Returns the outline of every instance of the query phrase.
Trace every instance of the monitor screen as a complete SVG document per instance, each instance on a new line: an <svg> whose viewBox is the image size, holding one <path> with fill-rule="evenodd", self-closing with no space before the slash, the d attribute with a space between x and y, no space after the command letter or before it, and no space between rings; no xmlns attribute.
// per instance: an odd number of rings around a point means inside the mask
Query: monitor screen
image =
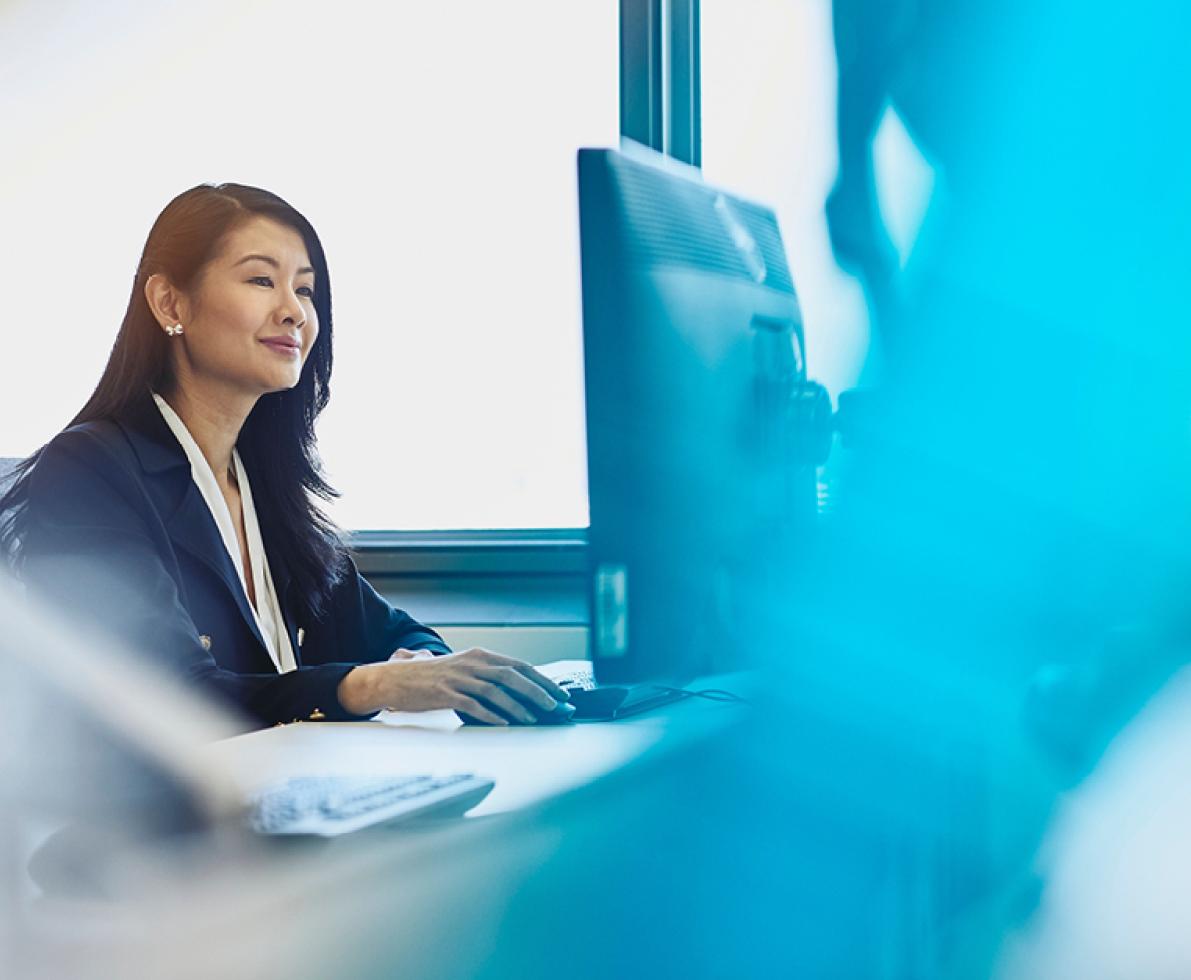
<svg viewBox="0 0 1191 980"><path fill-rule="evenodd" d="M578 153L590 531L592 654L596 678L603 684L663 680L675 683L747 664L746 637L751 607L767 595L771 572L815 511L815 469L804 460L795 418L807 373L801 315L774 212L706 185L698 171L631 144L620 151L585 149Z"/></svg>

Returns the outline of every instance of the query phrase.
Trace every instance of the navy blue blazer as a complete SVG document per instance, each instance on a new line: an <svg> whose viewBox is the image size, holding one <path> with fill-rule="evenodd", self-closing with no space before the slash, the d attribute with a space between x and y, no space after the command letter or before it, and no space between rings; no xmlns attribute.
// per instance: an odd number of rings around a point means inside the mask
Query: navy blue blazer
<svg viewBox="0 0 1191 980"><path fill-rule="evenodd" d="M356 664L385 661L399 647L449 653L442 637L384 600L359 573L353 561L319 621L302 614L291 590L291 573L277 557L262 519L262 534L281 609L299 667L281 675L275 669L214 519L191 476L188 459L149 396L122 420L84 423L62 432L48 444L31 474L22 541L26 587L48 599L82 629L95 629L166 665L179 676L241 709L256 723L267 725L298 720L355 720L338 702L337 686Z"/></svg>

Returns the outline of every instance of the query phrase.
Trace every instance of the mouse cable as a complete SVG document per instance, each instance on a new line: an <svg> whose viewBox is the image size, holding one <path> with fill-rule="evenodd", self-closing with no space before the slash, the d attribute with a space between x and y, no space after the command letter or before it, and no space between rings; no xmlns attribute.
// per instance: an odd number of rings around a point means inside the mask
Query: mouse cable
<svg viewBox="0 0 1191 980"><path fill-rule="evenodd" d="M696 697L718 702L749 704L747 699L737 694L721 689L710 689L692 690L662 685L652 685L658 689L677 696L679 700Z"/></svg>

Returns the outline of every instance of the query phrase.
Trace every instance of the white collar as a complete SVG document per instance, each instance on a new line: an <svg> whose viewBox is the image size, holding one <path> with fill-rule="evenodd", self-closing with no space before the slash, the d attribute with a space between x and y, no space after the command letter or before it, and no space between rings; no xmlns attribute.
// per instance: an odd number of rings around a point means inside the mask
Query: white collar
<svg viewBox="0 0 1191 980"><path fill-rule="evenodd" d="M233 447L232 460L236 479L240 492L243 517L257 607L248 602L272 660L281 673L295 669L296 662L266 557L249 480L238 451ZM193 480L206 503L237 573L246 599L249 595L244 574L244 565L233 517L211 467L183 421L163 398L154 391L153 398L164 419L183 449L189 461Z"/></svg>

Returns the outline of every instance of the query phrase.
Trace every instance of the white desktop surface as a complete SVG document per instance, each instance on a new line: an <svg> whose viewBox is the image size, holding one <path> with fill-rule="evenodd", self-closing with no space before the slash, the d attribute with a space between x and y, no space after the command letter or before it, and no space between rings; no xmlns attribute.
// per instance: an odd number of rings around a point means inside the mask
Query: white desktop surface
<svg viewBox="0 0 1191 980"><path fill-rule="evenodd" d="M364 722L299 722L240 735L212 746L213 760L248 794L274 781L296 776L325 775L386 775L472 773L494 779L497 786L468 816L484 816L522 808L597 779L657 748L674 748L693 738L704 738L739 719L748 706L690 698L612 722L579 722L567 725L490 727L462 725L454 713L446 710L415 713L382 712L376 720ZM747 680L743 674L702 679L690 688L716 687L743 693Z"/></svg>
<svg viewBox="0 0 1191 980"><path fill-rule="evenodd" d="M501 928L518 888L548 865L560 844L558 818L538 824L535 806L628 769L633 763L663 761L673 751L716 737L748 718L749 706L691 698L617 721L493 728L461 725L452 712L387 713L370 722L302 722L250 732L204 746L201 758L245 793L290 776L470 772L494 778L496 788L467 816L410 828L403 824L324 841L245 841L241 835L213 836L194 854L182 848L156 868L153 853L115 869L123 897L114 926L108 905L88 907L85 919L75 903L45 908L41 929L55 940L37 947L54 969L36 975L77 977L81 980L238 977L277 980L309 976L469 978L483 967L494 930ZM700 682L748 695L747 677L738 674ZM559 963L552 936L525 941ZM582 897L562 893L558 899L582 909ZM128 922L152 924L129 931Z"/></svg>

